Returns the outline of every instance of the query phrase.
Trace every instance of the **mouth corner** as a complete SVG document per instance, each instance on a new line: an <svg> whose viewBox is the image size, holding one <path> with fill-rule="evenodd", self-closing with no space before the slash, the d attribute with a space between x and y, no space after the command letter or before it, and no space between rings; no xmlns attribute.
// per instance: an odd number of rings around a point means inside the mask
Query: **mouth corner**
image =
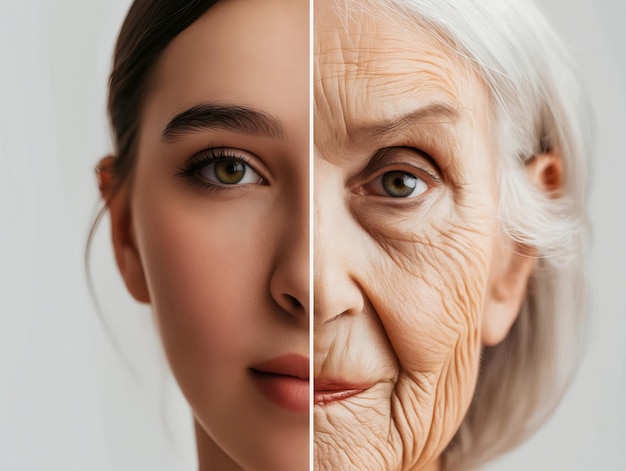
<svg viewBox="0 0 626 471"><path fill-rule="evenodd" d="M280 376L309 381L309 358L299 354L285 354L252 365L248 368L251 373L255 375L270 376Z"/></svg>
<svg viewBox="0 0 626 471"><path fill-rule="evenodd" d="M309 359L301 355L289 354L280 356L252 365L248 369L254 383L262 394L273 403L285 409L298 413L308 413L310 403L309 396L310 387L309 378Z"/></svg>
<svg viewBox="0 0 626 471"><path fill-rule="evenodd" d="M322 406L335 402L341 401L360 394L370 388L372 384L363 384L331 379L318 379L316 378L314 386L314 404Z"/></svg>

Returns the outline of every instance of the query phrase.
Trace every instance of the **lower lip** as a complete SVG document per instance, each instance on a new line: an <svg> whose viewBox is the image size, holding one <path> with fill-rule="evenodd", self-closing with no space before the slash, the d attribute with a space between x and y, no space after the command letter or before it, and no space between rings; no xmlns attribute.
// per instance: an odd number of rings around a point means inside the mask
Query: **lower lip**
<svg viewBox="0 0 626 471"><path fill-rule="evenodd" d="M368 386L354 385L347 385L335 383L326 383L321 385L316 384L314 395L314 403L317 405L322 405L343 400L354 396L368 389Z"/></svg>
<svg viewBox="0 0 626 471"><path fill-rule="evenodd" d="M303 413L309 411L309 380L290 376L265 373L251 369L253 381L264 396L277 405L292 412Z"/></svg>

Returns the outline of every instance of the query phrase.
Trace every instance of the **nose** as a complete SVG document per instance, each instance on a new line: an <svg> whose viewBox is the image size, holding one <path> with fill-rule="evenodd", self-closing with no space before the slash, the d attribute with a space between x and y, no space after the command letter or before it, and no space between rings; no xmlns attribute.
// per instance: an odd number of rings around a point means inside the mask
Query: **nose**
<svg viewBox="0 0 626 471"><path fill-rule="evenodd" d="M363 294L355 277L356 260L366 254L359 254L358 243L359 233L355 230L357 226L346 205L343 185L340 179L333 176L333 170L330 164L321 159L315 160L314 218L314 316L316 324L323 324L342 316L358 314L364 309L364 299Z"/></svg>
<svg viewBox="0 0 626 471"><path fill-rule="evenodd" d="M275 302L287 313L292 316L298 325L303 328L308 329L309 319L309 233L308 189L304 197L292 202L283 223L282 237L278 239L278 257L270 279L270 293Z"/></svg>

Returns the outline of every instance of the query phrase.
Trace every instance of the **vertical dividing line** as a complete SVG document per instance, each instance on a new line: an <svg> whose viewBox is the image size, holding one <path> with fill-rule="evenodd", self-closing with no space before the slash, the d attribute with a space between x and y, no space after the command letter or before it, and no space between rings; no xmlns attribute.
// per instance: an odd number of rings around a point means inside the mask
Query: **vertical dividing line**
<svg viewBox="0 0 626 471"><path fill-rule="evenodd" d="M309 469L313 471L314 426L314 316L314 265L313 261L314 251L314 206L313 202L314 182L314 101L313 93L314 61L314 0L309 0L309 359L310 363L309 388Z"/></svg>

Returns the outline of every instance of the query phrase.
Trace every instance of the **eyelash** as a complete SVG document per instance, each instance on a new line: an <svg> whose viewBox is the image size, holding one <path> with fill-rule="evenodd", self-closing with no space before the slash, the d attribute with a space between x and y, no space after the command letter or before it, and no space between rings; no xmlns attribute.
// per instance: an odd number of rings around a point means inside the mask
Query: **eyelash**
<svg viewBox="0 0 626 471"><path fill-rule="evenodd" d="M243 185L234 184L230 185L225 184L221 185L209 181L198 173L208 165L224 161L233 162L239 162L245 165L249 169L258 174L262 181L262 184L267 184L264 178L250 164L248 159L230 149L220 148L211 148L197 154L180 167L174 176L185 178L189 182L190 186L198 187L202 190L213 191L217 192L242 190Z"/></svg>

